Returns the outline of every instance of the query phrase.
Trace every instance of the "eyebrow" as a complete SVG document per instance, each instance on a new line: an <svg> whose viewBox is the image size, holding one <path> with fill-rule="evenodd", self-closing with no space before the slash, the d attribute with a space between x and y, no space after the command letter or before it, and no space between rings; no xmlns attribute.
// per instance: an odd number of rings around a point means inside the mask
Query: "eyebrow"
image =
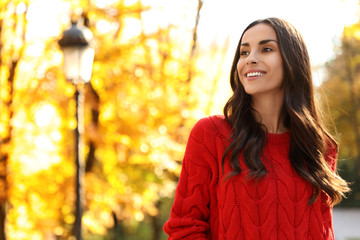
<svg viewBox="0 0 360 240"><path fill-rule="evenodd" d="M273 41L274 42L279 43L274 39L267 39L265 40L261 40L259 43L259 45L263 45ZM242 43L241 46L250 46L250 44L248 43Z"/></svg>

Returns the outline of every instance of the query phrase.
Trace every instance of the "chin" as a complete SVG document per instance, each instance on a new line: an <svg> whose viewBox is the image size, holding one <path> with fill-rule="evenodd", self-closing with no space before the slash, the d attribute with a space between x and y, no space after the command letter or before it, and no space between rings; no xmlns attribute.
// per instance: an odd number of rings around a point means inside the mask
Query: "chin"
<svg viewBox="0 0 360 240"><path fill-rule="evenodd" d="M245 89L245 92L249 95L253 95L259 93L259 92L253 89Z"/></svg>

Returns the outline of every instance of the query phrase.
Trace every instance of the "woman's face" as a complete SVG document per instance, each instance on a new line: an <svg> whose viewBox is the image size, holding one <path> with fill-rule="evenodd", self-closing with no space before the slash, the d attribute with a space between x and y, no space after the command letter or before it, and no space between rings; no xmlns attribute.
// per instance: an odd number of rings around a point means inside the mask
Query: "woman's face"
<svg viewBox="0 0 360 240"><path fill-rule="evenodd" d="M283 63L275 30L268 24L261 23L252 27L245 32L243 36L240 48L240 57L237 65L237 69L240 80L247 94L254 96L269 94L283 94L284 91L282 85L284 76Z"/></svg>

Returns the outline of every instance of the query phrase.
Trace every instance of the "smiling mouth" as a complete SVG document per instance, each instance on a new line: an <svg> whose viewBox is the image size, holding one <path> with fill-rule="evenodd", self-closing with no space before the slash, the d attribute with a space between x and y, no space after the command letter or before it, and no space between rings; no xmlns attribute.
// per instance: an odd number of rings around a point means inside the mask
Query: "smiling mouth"
<svg viewBox="0 0 360 240"><path fill-rule="evenodd" d="M251 73L247 73L246 76L247 77L259 77L265 75L265 73L259 72L249 72Z"/></svg>

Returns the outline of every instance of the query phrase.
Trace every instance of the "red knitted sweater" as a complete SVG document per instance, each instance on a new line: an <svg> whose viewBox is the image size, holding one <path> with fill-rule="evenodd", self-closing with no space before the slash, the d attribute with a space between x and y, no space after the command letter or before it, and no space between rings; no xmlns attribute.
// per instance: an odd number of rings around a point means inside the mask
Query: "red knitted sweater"
<svg viewBox="0 0 360 240"><path fill-rule="evenodd" d="M258 240L269 239L280 240L285 239L312 240L324 240L334 239L332 223L332 208L326 203L329 199L326 194L322 192L313 205L308 205L309 199L313 192L313 187L296 173L290 163L288 156L290 133L278 134L268 134L268 140L264 150L265 157L263 162L268 172L255 186L254 181L245 179L246 173L248 169L240 156L240 161L242 173L223 182L223 175L221 169L221 160L231 129L222 116L213 116L208 118L201 119L194 127L189 138L184 158L179 182L176 191L170 218L164 225L164 230L169 236L170 240L181 239L202 240L206 239L217 240ZM333 170L335 169L337 153L335 148L330 148L325 158ZM225 174L232 170L228 160L223 168Z"/></svg>

